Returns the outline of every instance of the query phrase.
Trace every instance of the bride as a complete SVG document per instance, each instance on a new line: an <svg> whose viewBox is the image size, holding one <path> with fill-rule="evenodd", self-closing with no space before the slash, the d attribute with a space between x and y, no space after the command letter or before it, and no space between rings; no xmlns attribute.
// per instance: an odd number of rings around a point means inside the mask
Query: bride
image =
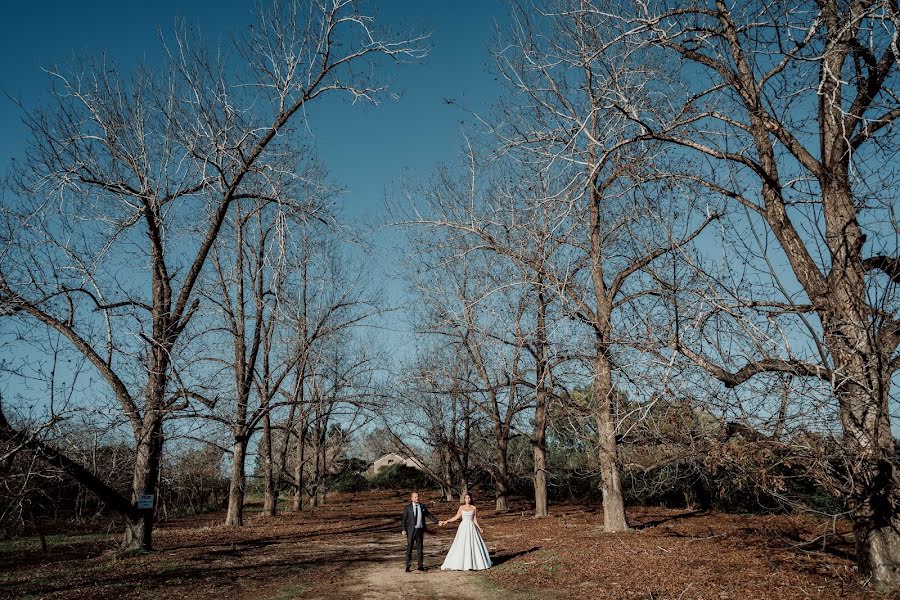
<svg viewBox="0 0 900 600"><path fill-rule="evenodd" d="M483 570L491 567L492 563L486 546L481 535L483 531L477 520L477 509L472 503L471 496L467 493L464 497L464 504L460 506L456 514L452 519L445 521L440 521L440 526L462 519L455 538L441 567L442 570Z"/></svg>

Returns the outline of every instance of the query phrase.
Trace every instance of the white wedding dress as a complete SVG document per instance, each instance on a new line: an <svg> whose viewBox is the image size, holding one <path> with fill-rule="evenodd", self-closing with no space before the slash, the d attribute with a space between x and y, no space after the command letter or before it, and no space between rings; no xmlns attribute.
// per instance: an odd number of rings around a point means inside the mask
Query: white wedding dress
<svg viewBox="0 0 900 600"><path fill-rule="evenodd" d="M481 570L490 568L492 563L485 543L474 523L474 510L472 511L462 511L461 523L454 540L441 567L442 570Z"/></svg>

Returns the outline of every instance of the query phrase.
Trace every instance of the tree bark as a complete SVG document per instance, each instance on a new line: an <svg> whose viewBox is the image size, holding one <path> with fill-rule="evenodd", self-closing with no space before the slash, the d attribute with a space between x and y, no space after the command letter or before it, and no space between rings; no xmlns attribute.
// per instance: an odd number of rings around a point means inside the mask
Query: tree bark
<svg viewBox="0 0 900 600"><path fill-rule="evenodd" d="M612 385L610 364L604 355L598 354L594 361L595 377L595 388L594 392L597 405L595 415L598 431L598 445L601 476L601 486L604 514L604 530L608 532L622 532L628 529L625 513L620 474L617 442L615 436L615 423L613 415L613 400L615 392Z"/></svg>
<svg viewBox="0 0 900 600"><path fill-rule="evenodd" d="M273 459L273 455L271 431L271 417L267 409L267 411L263 418L263 431L260 450L263 462L264 486L265 486L264 497L263 514L269 516L275 516L277 513L277 508L278 494L276 486Z"/></svg>
<svg viewBox="0 0 900 600"><path fill-rule="evenodd" d="M871 579L876 590L885 592L897 589L900 585L900 568L898 568L900 552L900 519L895 514L889 515L876 507L878 503L869 501L868 506L857 506L853 514L857 556L860 573Z"/></svg>
<svg viewBox="0 0 900 600"><path fill-rule="evenodd" d="M537 307L535 341L536 353L536 400L533 432L532 436L533 458L533 477L535 508L535 517L545 517L549 515L548 504L547 475L546 466L546 430L548 411L548 389L551 387L548 344L546 333L546 317L547 303L543 289L543 281L539 280L537 284Z"/></svg>
<svg viewBox="0 0 900 600"><path fill-rule="evenodd" d="M826 168L821 177L827 241L832 257L831 269L827 276L828 294L818 299L825 340L834 361L833 385L839 408L852 485L848 505L854 525L860 575L871 578L876 588L883 590L900 590L900 487L895 465L896 451L890 424L890 390L893 371L890 366L897 343L887 343L869 328L871 309L867 301L867 289L861 253L866 237L857 219L857 207L851 190L849 157L842 132L832 121L842 116L838 106L830 105L826 109L834 112L822 124L826 139L833 141L831 150L822 152Z"/></svg>
<svg viewBox="0 0 900 600"><path fill-rule="evenodd" d="M289 452L291 433L294 427L294 421L296 410L296 403L292 403L289 409L288 417L284 425L284 436L282 445L279 449L279 453L273 493L273 502L277 508L277 504L284 481L287 465L287 457Z"/></svg>
<svg viewBox="0 0 900 600"><path fill-rule="evenodd" d="M245 466L247 443L247 437L242 433L234 436L231 476L228 507L225 525L238 527L243 525L243 512L245 488Z"/></svg>
<svg viewBox="0 0 900 600"><path fill-rule="evenodd" d="M614 390L612 380L612 368L609 357L611 334L612 301L608 294L604 279L601 205L603 198L595 180L591 179L589 193L591 200L589 209L590 219L590 252L592 285L596 304L593 326L595 333L595 354L593 362L594 375L595 417L598 428L598 443L604 516L604 530L608 532L622 532L628 529L625 513L620 477L617 441L615 435L616 425L613 410ZM595 164L592 148L590 164Z"/></svg>
<svg viewBox="0 0 900 600"><path fill-rule="evenodd" d="M316 474L315 491L314 506L323 506L326 500L327 486L327 450L328 446L327 441L327 427L322 427L321 436L317 444L318 456L316 462Z"/></svg>
<svg viewBox="0 0 900 600"><path fill-rule="evenodd" d="M469 489L468 482L462 477L459 484L459 501L463 503L465 495L469 494Z"/></svg>
<svg viewBox="0 0 900 600"><path fill-rule="evenodd" d="M303 476L305 457L305 450L307 433L306 420L305 416L301 414L297 421L297 444L295 452L294 477L296 486L296 491L293 502L292 510L297 513L303 509L304 480Z"/></svg>
<svg viewBox="0 0 900 600"><path fill-rule="evenodd" d="M876 589L886 591L900 589L900 489L894 464L896 453L890 428L889 405L890 374L877 367L887 361L866 361L878 351L864 352L863 338L866 334L862 323L841 320L843 332L825 336L835 357L836 371L845 375L837 381L835 387L849 465L851 488L848 501L856 539L857 559L861 576L871 579ZM839 326L825 319L826 331L835 331ZM858 329L856 339L847 335L854 326Z"/></svg>
<svg viewBox="0 0 900 600"><path fill-rule="evenodd" d="M152 495L156 498L158 490L159 474L163 444L162 419L155 411L149 410L145 413L142 431L137 443L132 488L132 503L135 507L140 495ZM157 501L155 500L152 508L141 510L126 518L126 528L121 548L125 552L152 550L152 535Z"/></svg>
<svg viewBox="0 0 900 600"><path fill-rule="evenodd" d="M313 444L311 450L313 454L312 460L311 487L309 495L309 504L313 507L317 507L319 494L318 487L320 480L320 461L321 457L320 452L320 447L321 425L317 415L313 429Z"/></svg>
<svg viewBox="0 0 900 600"><path fill-rule="evenodd" d="M545 517L549 515L545 451L542 443L535 443L534 448L534 483L535 517Z"/></svg>
<svg viewBox="0 0 900 600"><path fill-rule="evenodd" d="M451 459L449 450L445 444L440 447L441 466L442 484L441 482L442 494L446 501L453 501L453 487L451 467Z"/></svg>
<svg viewBox="0 0 900 600"><path fill-rule="evenodd" d="M508 466L508 437L502 436L497 441L497 461L495 477L496 493L496 512L508 512L509 477Z"/></svg>

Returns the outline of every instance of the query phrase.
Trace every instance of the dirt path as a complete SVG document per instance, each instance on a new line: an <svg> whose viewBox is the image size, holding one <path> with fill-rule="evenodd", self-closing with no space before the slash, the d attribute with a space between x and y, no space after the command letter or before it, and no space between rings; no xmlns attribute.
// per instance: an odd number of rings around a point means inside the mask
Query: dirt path
<svg viewBox="0 0 900 600"><path fill-rule="evenodd" d="M392 600L396 599L427 598L438 600L452 600L461 599L484 600L495 597L487 595L476 574L453 572L445 572L436 567L430 568L423 573L413 572L408 574L400 567L383 563L378 563L360 568L348 573L347 580L352 584L338 590L341 597L371 600L382 599ZM323 598L331 598L335 596L323 596Z"/></svg>
<svg viewBox="0 0 900 600"><path fill-rule="evenodd" d="M449 546L449 540L443 537L426 536L425 571L406 573L404 568L405 558L405 543L400 535L394 538L382 536L350 540L340 545L344 557L351 560L354 556L364 558L341 572L340 578L327 589L309 590L302 594L302 598L317 598L327 600L342 598L356 598L368 600L384 599L389 600L428 598L435 600L487 600L500 597L488 593L484 577L480 573L440 571L440 565Z"/></svg>

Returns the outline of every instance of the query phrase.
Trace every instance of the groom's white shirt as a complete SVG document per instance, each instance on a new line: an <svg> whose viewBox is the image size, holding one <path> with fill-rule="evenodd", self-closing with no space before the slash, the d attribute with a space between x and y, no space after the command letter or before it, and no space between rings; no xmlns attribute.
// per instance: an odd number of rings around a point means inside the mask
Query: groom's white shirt
<svg viewBox="0 0 900 600"><path fill-rule="evenodd" d="M416 517L416 523L415 528L423 528L422 516L422 512L418 503L413 503L414 512Z"/></svg>

